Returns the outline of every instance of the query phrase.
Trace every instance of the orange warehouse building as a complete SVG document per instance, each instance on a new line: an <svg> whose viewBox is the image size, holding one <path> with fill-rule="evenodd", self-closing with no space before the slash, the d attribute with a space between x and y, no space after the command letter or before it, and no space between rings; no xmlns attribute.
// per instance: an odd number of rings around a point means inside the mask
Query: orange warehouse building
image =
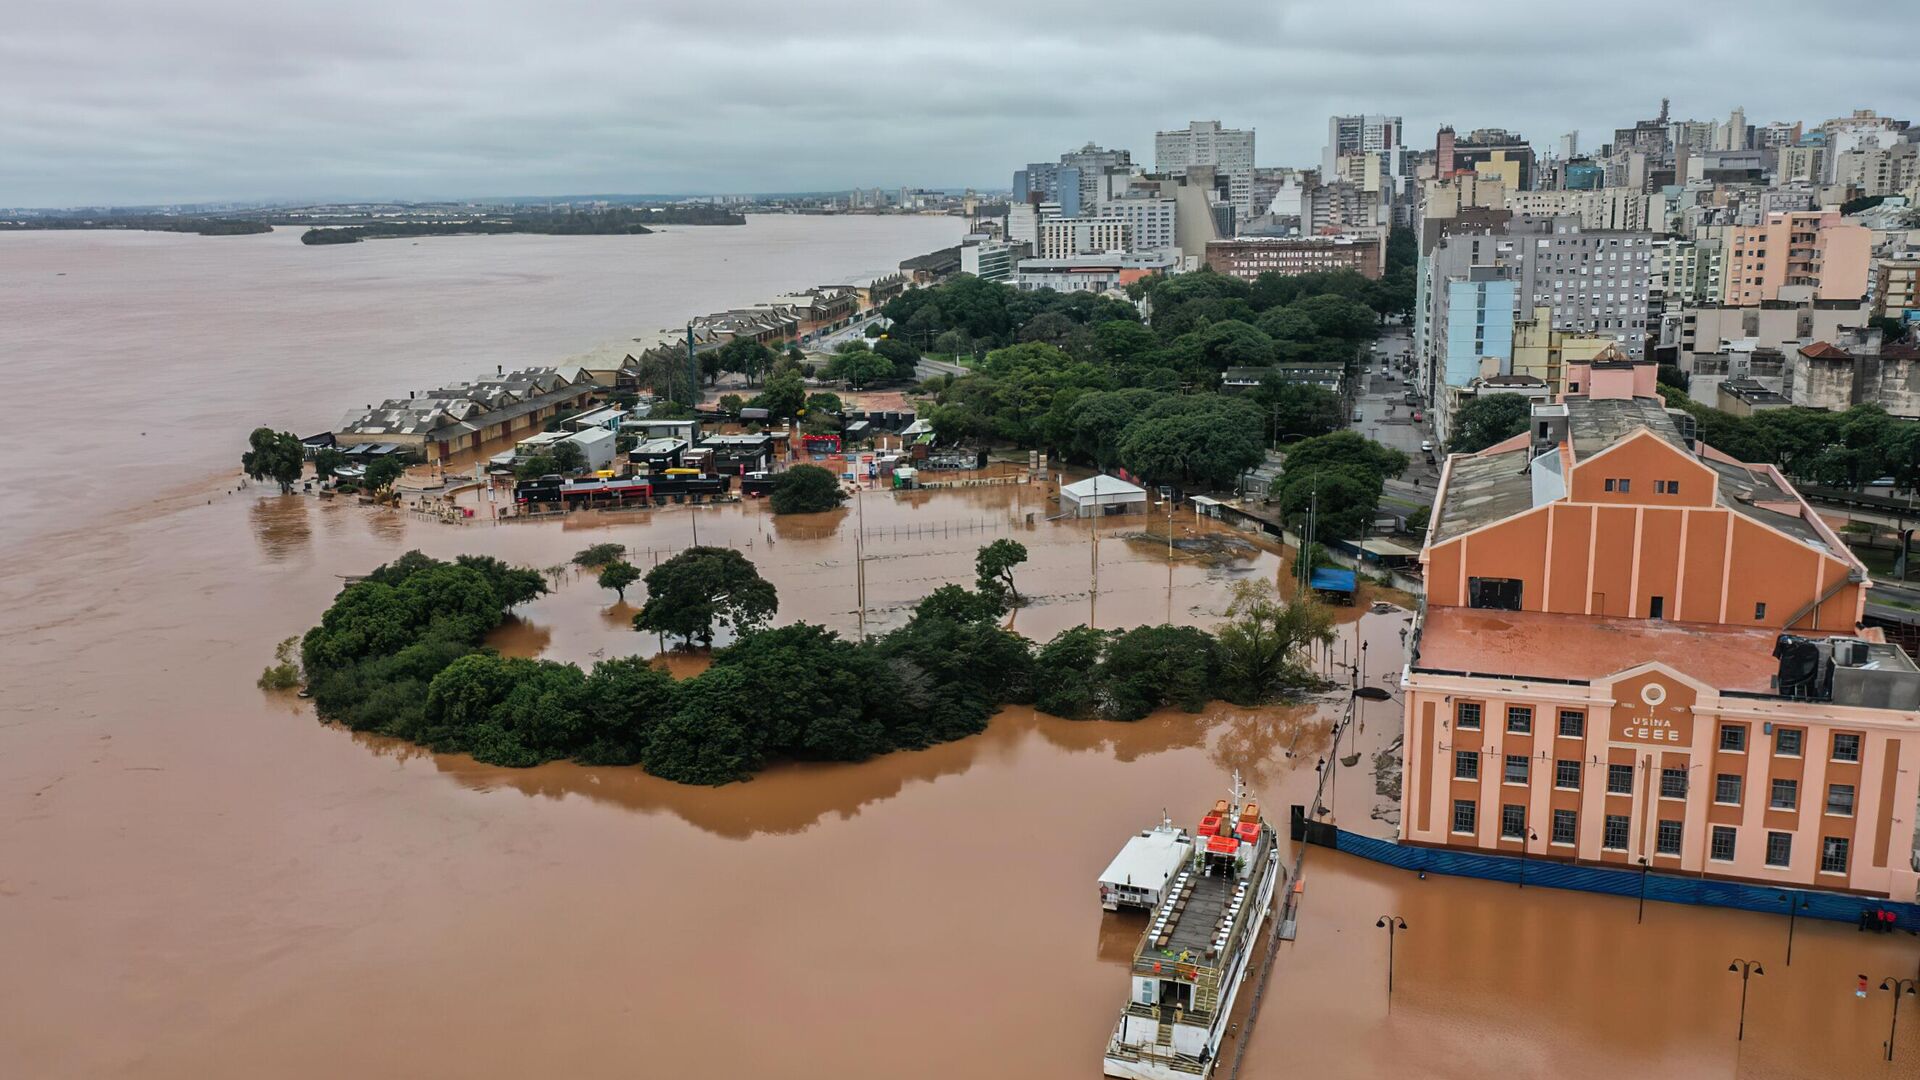
<svg viewBox="0 0 1920 1080"><path fill-rule="evenodd" d="M1407 667L1402 841L1442 845L1916 900L1916 809L1920 804L1920 671L1901 650L1860 627L1870 581L1864 567L1776 469L1737 461L1692 437L1690 416L1669 412L1653 390L1654 365L1612 351L1569 368L1563 400L1535 407L1529 431L1477 454L1451 456L1443 471L1422 557L1429 587Z"/></svg>

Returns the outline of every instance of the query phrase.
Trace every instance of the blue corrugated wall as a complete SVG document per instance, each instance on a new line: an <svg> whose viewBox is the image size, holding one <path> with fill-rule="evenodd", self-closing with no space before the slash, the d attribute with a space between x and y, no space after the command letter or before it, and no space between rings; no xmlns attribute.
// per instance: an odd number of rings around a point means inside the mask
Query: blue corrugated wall
<svg viewBox="0 0 1920 1080"><path fill-rule="evenodd" d="M1645 879L1646 898L1651 901L1724 907L1773 914L1786 914L1786 905L1778 898L1783 890L1808 905L1800 910L1800 916L1857 924L1862 911L1893 911L1900 929L1920 929L1920 905L1827 892L1771 887L1649 872ZM1336 849L1401 869L1514 883L1520 881L1522 859L1462 850L1405 845L1335 829ZM1524 861L1526 885L1575 890L1638 898L1642 885L1640 871L1542 860Z"/></svg>

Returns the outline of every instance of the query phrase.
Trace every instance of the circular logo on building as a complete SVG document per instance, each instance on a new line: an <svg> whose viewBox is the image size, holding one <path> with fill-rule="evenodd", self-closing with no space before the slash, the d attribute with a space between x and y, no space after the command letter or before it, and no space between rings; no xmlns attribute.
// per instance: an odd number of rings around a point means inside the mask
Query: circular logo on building
<svg viewBox="0 0 1920 1080"><path fill-rule="evenodd" d="M1643 702L1649 706L1659 706L1667 699L1667 692L1663 685L1656 683L1647 683L1640 692L1640 696Z"/></svg>

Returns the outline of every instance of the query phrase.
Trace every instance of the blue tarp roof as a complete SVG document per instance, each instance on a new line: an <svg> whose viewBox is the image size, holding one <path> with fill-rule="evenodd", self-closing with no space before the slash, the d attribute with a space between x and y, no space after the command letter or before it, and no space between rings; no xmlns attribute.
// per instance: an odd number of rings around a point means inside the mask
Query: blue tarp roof
<svg viewBox="0 0 1920 1080"><path fill-rule="evenodd" d="M1356 576L1353 570L1326 568L1317 568L1312 571L1310 580L1311 588L1318 590L1345 592L1353 592L1356 588Z"/></svg>

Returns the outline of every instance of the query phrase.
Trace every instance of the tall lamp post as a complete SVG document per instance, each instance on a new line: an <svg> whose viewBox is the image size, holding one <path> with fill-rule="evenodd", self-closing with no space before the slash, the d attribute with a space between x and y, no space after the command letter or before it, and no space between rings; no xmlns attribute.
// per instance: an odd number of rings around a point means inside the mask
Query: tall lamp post
<svg viewBox="0 0 1920 1080"><path fill-rule="evenodd" d="M1527 851L1530 843L1538 839L1537 832L1530 826L1525 828L1525 835L1522 840L1522 850L1520 854L1519 876L1518 883L1519 888L1524 889L1527 863Z"/></svg>
<svg viewBox="0 0 1920 1080"><path fill-rule="evenodd" d="M1920 984L1911 978L1888 977L1879 984L1880 990L1892 992L1893 1007L1885 1058L1889 1062L1893 1060L1895 1040L1900 999L1903 994L1910 996L1920 996ZM1863 975L1859 977L1864 986L1867 977Z"/></svg>
<svg viewBox="0 0 1920 1080"><path fill-rule="evenodd" d="M1376 927L1386 929L1389 939L1389 960L1387 976L1387 984L1390 1010L1394 979L1394 939L1397 932L1409 929L1406 921L1401 917L1394 915L1383 915L1376 921Z"/></svg>
<svg viewBox="0 0 1920 1080"><path fill-rule="evenodd" d="M1781 892L1777 898L1788 906L1789 914L1789 932L1787 944L1785 963L1790 967L1793 947L1795 924L1798 911L1810 908L1810 900L1788 892Z"/></svg>
<svg viewBox="0 0 1920 1080"><path fill-rule="evenodd" d="M1764 975L1764 970L1759 962L1736 958L1729 964L1728 971L1738 973L1742 980L1742 986L1737 1041L1744 1041L1744 1016L1746 1007L1748 984L1751 976Z"/></svg>

